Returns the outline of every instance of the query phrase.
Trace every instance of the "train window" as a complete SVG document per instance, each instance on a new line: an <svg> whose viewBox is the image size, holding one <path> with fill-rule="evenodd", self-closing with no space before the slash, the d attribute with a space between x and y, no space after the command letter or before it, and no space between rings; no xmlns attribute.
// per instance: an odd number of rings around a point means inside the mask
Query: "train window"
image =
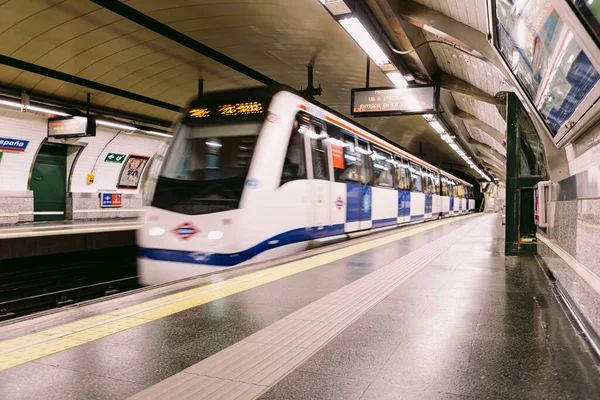
<svg viewBox="0 0 600 400"><path fill-rule="evenodd" d="M306 166L304 144L304 135L308 128L309 124L299 115L294 122L290 140L287 148L280 184L282 185L287 182L300 179L306 179Z"/></svg>
<svg viewBox="0 0 600 400"><path fill-rule="evenodd" d="M374 148L371 156L373 164L374 170L374 182L375 186L381 187L392 188L394 187L394 161L391 154L382 150L378 148Z"/></svg>
<svg viewBox="0 0 600 400"><path fill-rule="evenodd" d="M410 164L411 184L411 191L421 192L423 191L421 166L415 163L411 162Z"/></svg>
<svg viewBox="0 0 600 400"><path fill-rule="evenodd" d="M439 176L438 172L434 171L433 171L434 189L434 194L439 195L440 193L440 183Z"/></svg>
<svg viewBox="0 0 600 400"><path fill-rule="evenodd" d="M311 127L310 136L311 150L313 170L313 175L314 179L329 180L329 171L327 147L327 135L323 126L318 123L313 123Z"/></svg>
<svg viewBox="0 0 600 400"><path fill-rule="evenodd" d="M424 175L424 192L428 194L433 194L433 182L431 172L429 169L423 169Z"/></svg>
<svg viewBox="0 0 600 400"><path fill-rule="evenodd" d="M331 144L332 158L333 162L334 178L336 182L345 183L359 183L360 181L358 162L354 147L355 149L355 142L354 138L351 134L343 133L340 129L338 128L334 130L332 136L329 140ZM330 128L330 124L328 124L328 129Z"/></svg>
<svg viewBox="0 0 600 400"><path fill-rule="evenodd" d="M360 181L365 185L373 185L373 161L371 157L372 152L369 149L369 144L365 141L358 139L358 146L355 148L357 157L359 162L359 169Z"/></svg>
<svg viewBox="0 0 600 400"><path fill-rule="evenodd" d="M399 182L398 187L403 190L410 190L411 186L411 182L410 169L408 160L399 157L398 162L398 166Z"/></svg>

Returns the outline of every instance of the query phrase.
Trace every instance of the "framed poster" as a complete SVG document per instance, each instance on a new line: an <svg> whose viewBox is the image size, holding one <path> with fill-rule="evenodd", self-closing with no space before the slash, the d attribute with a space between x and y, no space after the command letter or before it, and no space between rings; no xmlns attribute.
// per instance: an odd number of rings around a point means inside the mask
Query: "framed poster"
<svg viewBox="0 0 600 400"><path fill-rule="evenodd" d="M128 157L121 171L118 182L117 187L120 188L133 189L137 189L143 174L143 171L150 158L149 156L131 154Z"/></svg>

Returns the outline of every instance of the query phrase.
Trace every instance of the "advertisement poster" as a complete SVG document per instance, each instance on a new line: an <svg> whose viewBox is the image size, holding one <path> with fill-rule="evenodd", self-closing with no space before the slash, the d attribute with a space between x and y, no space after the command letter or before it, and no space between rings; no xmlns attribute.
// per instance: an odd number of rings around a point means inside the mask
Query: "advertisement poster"
<svg viewBox="0 0 600 400"><path fill-rule="evenodd" d="M125 163L120 175L117 187L119 188L136 189L138 188L144 169L150 157L146 156L132 154L128 158Z"/></svg>

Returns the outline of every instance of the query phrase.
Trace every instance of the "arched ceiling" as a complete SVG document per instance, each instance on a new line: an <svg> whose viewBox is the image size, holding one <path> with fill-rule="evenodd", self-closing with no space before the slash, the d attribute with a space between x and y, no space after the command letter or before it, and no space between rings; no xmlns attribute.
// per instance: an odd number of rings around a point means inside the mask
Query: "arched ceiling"
<svg viewBox="0 0 600 400"><path fill-rule="evenodd" d="M204 79L204 91L211 91L258 86L258 82L87 0L0 0L0 54L180 106L196 95L198 78ZM366 55L317 0L130 0L123 3L281 83L297 88L307 85L306 65L313 60L315 68L315 84L321 84L323 95L317 100L349 116L350 88L365 86ZM84 102L89 91L92 104L169 121L176 119L175 112L0 64L0 86L25 89L30 92ZM415 154L421 142L426 160L443 167L448 163L464 165L464 161L449 148L421 117L362 118L359 122L379 132ZM500 90L507 90L503 81L487 64L449 48L431 45L429 50L439 69L466 81L491 95ZM422 4L457 19L485 33L480 6L485 0L455 0L418 0ZM454 95L456 107L475 116L504 133L504 121L492 105ZM391 86L390 82L377 68L372 67L370 81L372 86ZM482 141L488 140L485 132L464 129ZM429 39L433 34L423 31L420 35ZM389 0L376 0L379 4Z"/></svg>

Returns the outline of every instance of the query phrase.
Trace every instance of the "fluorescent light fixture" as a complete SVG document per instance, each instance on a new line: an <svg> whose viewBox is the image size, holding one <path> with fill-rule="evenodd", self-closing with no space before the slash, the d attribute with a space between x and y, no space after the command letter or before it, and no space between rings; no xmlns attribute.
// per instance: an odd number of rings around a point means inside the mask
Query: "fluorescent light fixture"
<svg viewBox="0 0 600 400"><path fill-rule="evenodd" d="M458 150L455 152L461 156L461 157L464 156L465 156L465 154L462 150Z"/></svg>
<svg viewBox="0 0 600 400"><path fill-rule="evenodd" d="M441 137L443 140L449 144L453 144L453 140L451 136L448 134L442 134Z"/></svg>
<svg viewBox="0 0 600 400"><path fill-rule="evenodd" d="M430 120L434 120L434 115L430 114L423 114L422 116L425 120L430 121Z"/></svg>
<svg viewBox="0 0 600 400"><path fill-rule="evenodd" d="M207 146L220 148L221 146L222 148L222 144L217 142L211 142L207 141L206 144Z"/></svg>
<svg viewBox="0 0 600 400"><path fill-rule="evenodd" d="M362 24L356 17L352 17L339 20L339 22L342 26L352 37L377 65L382 66L391 62L382 50Z"/></svg>
<svg viewBox="0 0 600 400"><path fill-rule="evenodd" d="M58 111L43 107L41 107L33 105L29 105L24 108L28 111L34 111L44 113L61 116L70 116L70 114Z"/></svg>
<svg viewBox="0 0 600 400"><path fill-rule="evenodd" d="M131 125L116 123L108 121L101 120L97 120L96 123L98 125L117 129L134 131L138 129L137 128Z"/></svg>
<svg viewBox="0 0 600 400"><path fill-rule="evenodd" d="M399 72L390 72L385 75L394 83L395 87L403 88L407 87L407 82L403 75ZM418 104L417 103L417 108L420 108Z"/></svg>
<svg viewBox="0 0 600 400"><path fill-rule="evenodd" d="M442 125L437 121L428 121L428 122L433 129L440 134L442 134L446 133L446 131Z"/></svg>
<svg viewBox="0 0 600 400"><path fill-rule="evenodd" d="M459 146L455 144L450 144L450 147L456 151L460 150Z"/></svg>
<svg viewBox="0 0 600 400"><path fill-rule="evenodd" d="M173 135L166 133L154 131L141 131L148 134L163 137L172 138L173 136Z"/></svg>
<svg viewBox="0 0 600 400"><path fill-rule="evenodd" d="M3 105L15 108L22 108L22 107L21 103L17 102L10 101L4 100L0 100L0 105Z"/></svg>

